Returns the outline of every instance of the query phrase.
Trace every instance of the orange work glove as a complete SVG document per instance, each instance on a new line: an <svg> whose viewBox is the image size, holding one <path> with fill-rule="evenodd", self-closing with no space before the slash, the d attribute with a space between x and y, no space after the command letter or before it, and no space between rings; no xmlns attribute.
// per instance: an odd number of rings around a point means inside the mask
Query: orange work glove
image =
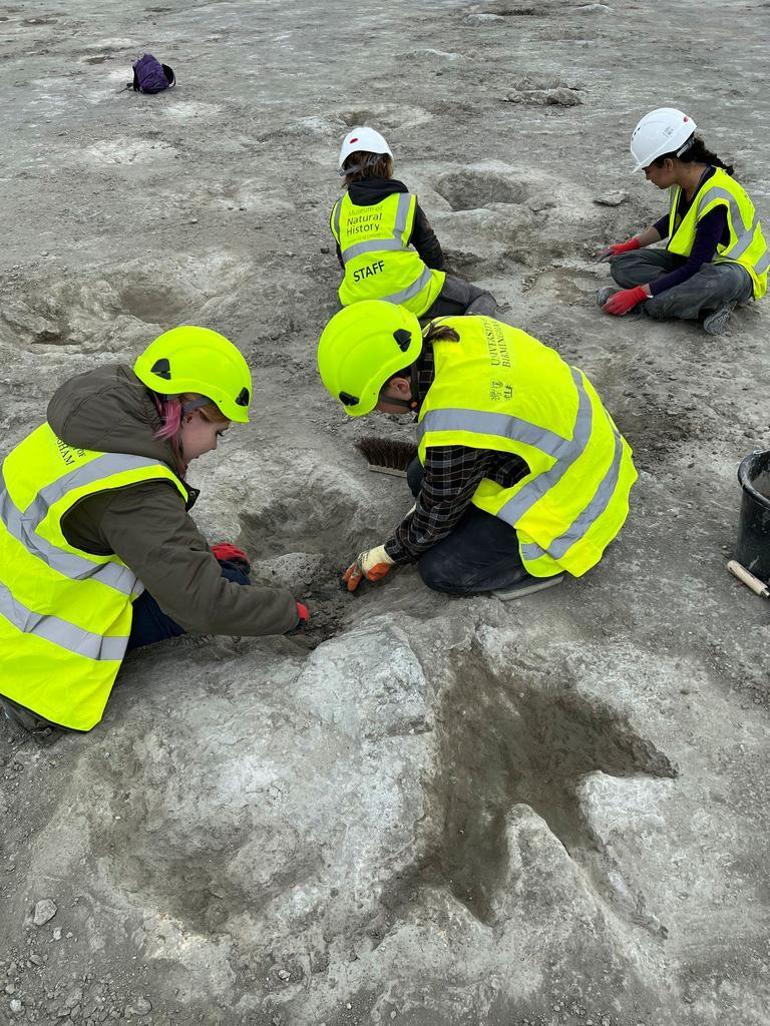
<svg viewBox="0 0 770 1026"><path fill-rule="evenodd" d="M358 586L364 577L370 581L378 581L386 575L394 564L393 559L386 552L384 546L381 545L360 554L344 573L343 581L347 586L348 591L353 592Z"/></svg>

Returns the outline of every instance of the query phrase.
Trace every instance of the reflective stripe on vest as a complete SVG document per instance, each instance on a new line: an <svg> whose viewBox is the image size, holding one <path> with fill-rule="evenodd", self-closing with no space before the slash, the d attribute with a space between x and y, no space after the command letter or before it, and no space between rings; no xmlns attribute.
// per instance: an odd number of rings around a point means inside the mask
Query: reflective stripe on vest
<svg viewBox="0 0 770 1026"><path fill-rule="evenodd" d="M551 542L547 551L534 543L526 543L521 546L522 552L526 559L534 560L546 555L557 560L563 557L571 547L585 535L596 520L605 510L614 493L618 481L623 450L622 441L619 434L615 431L615 446L612 463L591 501L572 523L566 532Z"/></svg>
<svg viewBox="0 0 770 1026"><path fill-rule="evenodd" d="M717 204L725 204L730 238L735 240L725 246L719 242L714 262L732 261L743 267L752 278L755 298L759 298L765 293L767 286L766 274L770 265L770 253L765 242L759 217L750 199L740 185L721 169L717 168L712 177L707 180L680 224L676 226L676 218L681 192L679 187L672 187L668 223L669 237L668 250L678 255L689 256L694 242L698 221Z"/></svg>
<svg viewBox="0 0 770 1026"><path fill-rule="evenodd" d="M563 446L572 444L563 437L517 417L499 413L458 408L430 409L417 427L418 444L424 434L430 431L466 431L477 434L487 434L518 441L543 450L549 455L557 458Z"/></svg>
<svg viewBox="0 0 770 1026"><path fill-rule="evenodd" d="M485 477L471 499L475 505L509 524L518 533L520 552L526 569L536 576L549 576L567 570L577 577L594 566L627 517L629 492L636 478L630 449L584 374L568 365L553 351L521 331L484 317L440 318L461 337L459 342L434 342L435 379L424 400L417 431L420 457L424 462L426 447L460 445L519 455L527 464L530 472L514 485L506 486ZM473 406L452 405L463 394Z"/></svg>
<svg viewBox="0 0 770 1026"><path fill-rule="evenodd" d="M22 633L34 635L74 654L98 661L118 661L123 658L128 640L127 636L105 636L90 632L55 616L35 613L15 598L4 584L0 581L0 613Z"/></svg>
<svg viewBox="0 0 770 1026"><path fill-rule="evenodd" d="M770 249L767 249L763 257L759 260L755 266L755 269L758 275L764 274L770 267Z"/></svg>
<svg viewBox="0 0 770 1026"><path fill-rule="evenodd" d="M398 292L380 297L385 301L395 304L403 304L416 296L425 288L429 285L432 279L432 271L426 266L419 278L413 284Z"/></svg>

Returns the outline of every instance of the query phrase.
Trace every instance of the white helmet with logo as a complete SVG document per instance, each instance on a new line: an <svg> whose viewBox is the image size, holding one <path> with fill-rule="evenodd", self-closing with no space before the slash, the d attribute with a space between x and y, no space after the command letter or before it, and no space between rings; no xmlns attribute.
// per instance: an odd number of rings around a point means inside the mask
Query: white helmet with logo
<svg viewBox="0 0 770 1026"><path fill-rule="evenodd" d="M635 163L634 172L646 167L663 154L674 153L678 156L686 150L697 127L694 121L680 110L665 107L656 109L645 115L638 123L631 136L630 150Z"/></svg>
<svg viewBox="0 0 770 1026"><path fill-rule="evenodd" d="M354 152L361 151L378 154L386 154L392 157L392 152L383 136L374 129L362 126L353 128L345 137L342 143L339 158L339 166L341 170L347 158Z"/></svg>

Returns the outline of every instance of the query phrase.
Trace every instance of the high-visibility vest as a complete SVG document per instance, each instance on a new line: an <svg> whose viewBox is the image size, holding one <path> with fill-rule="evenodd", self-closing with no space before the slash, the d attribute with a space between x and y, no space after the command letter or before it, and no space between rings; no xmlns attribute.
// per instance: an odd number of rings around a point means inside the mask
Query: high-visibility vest
<svg viewBox="0 0 770 1026"><path fill-rule="evenodd" d="M526 461L530 472L510 488L483 478L472 498L473 504L511 525L517 533L523 566L535 577L550 577L565 571L579 577L596 564L627 518L629 493L637 476L630 450L585 374L565 363L555 351L524 332L487 317L442 317L438 323L452 327L461 341L434 341L435 378L421 406L418 425L419 457L423 463L429 447L455 445L517 454Z"/></svg>
<svg viewBox="0 0 770 1026"><path fill-rule="evenodd" d="M184 502L188 493L180 479L166 465L145 457L85 450L67 446L45 423L25 438L5 459L0 470L0 694L62 726L86 731L99 722L126 649L132 621L132 602L143 590L143 585L116 555L99 556L69 545L62 531L62 518L84 496L149 480L167 480L178 488Z"/></svg>
<svg viewBox="0 0 770 1026"><path fill-rule="evenodd" d="M331 216L331 230L340 249L344 266L344 277L337 293L343 307L359 301L378 299L401 305L419 317L433 304L444 284L445 272L428 268L417 252L408 243L412 230L416 206L416 197L407 193L393 193L376 204L361 206L354 204L347 193L334 205Z"/></svg>
<svg viewBox="0 0 770 1026"><path fill-rule="evenodd" d="M671 252L685 257L690 255L695 238L698 223L708 212L718 206L725 206L730 237L726 245L719 243L714 263L734 262L745 268L752 278L755 299L761 298L766 292L770 255L754 205L744 190L733 178L720 168L715 168L714 175L706 180L694 198L684 218L679 218L677 210L682 189L678 186L671 187L668 232L669 238L667 249Z"/></svg>

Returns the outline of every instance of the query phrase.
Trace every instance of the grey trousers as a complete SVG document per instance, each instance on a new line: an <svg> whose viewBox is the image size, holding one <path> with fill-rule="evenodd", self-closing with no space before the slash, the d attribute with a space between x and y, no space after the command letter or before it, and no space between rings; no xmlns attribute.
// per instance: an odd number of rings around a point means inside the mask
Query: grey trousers
<svg viewBox="0 0 770 1026"><path fill-rule="evenodd" d="M753 297L753 282L748 272L736 263L710 263L705 265L689 279L639 304L642 313L655 319L699 319L725 305L747 302ZM681 259L665 250L647 248L620 254L610 261L610 271L615 282L623 289L648 283L681 265Z"/></svg>
<svg viewBox="0 0 770 1026"><path fill-rule="evenodd" d="M494 316L497 308L496 300L491 294L464 280L447 273L443 287L431 306L419 317L421 321L443 316L475 315Z"/></svg>

